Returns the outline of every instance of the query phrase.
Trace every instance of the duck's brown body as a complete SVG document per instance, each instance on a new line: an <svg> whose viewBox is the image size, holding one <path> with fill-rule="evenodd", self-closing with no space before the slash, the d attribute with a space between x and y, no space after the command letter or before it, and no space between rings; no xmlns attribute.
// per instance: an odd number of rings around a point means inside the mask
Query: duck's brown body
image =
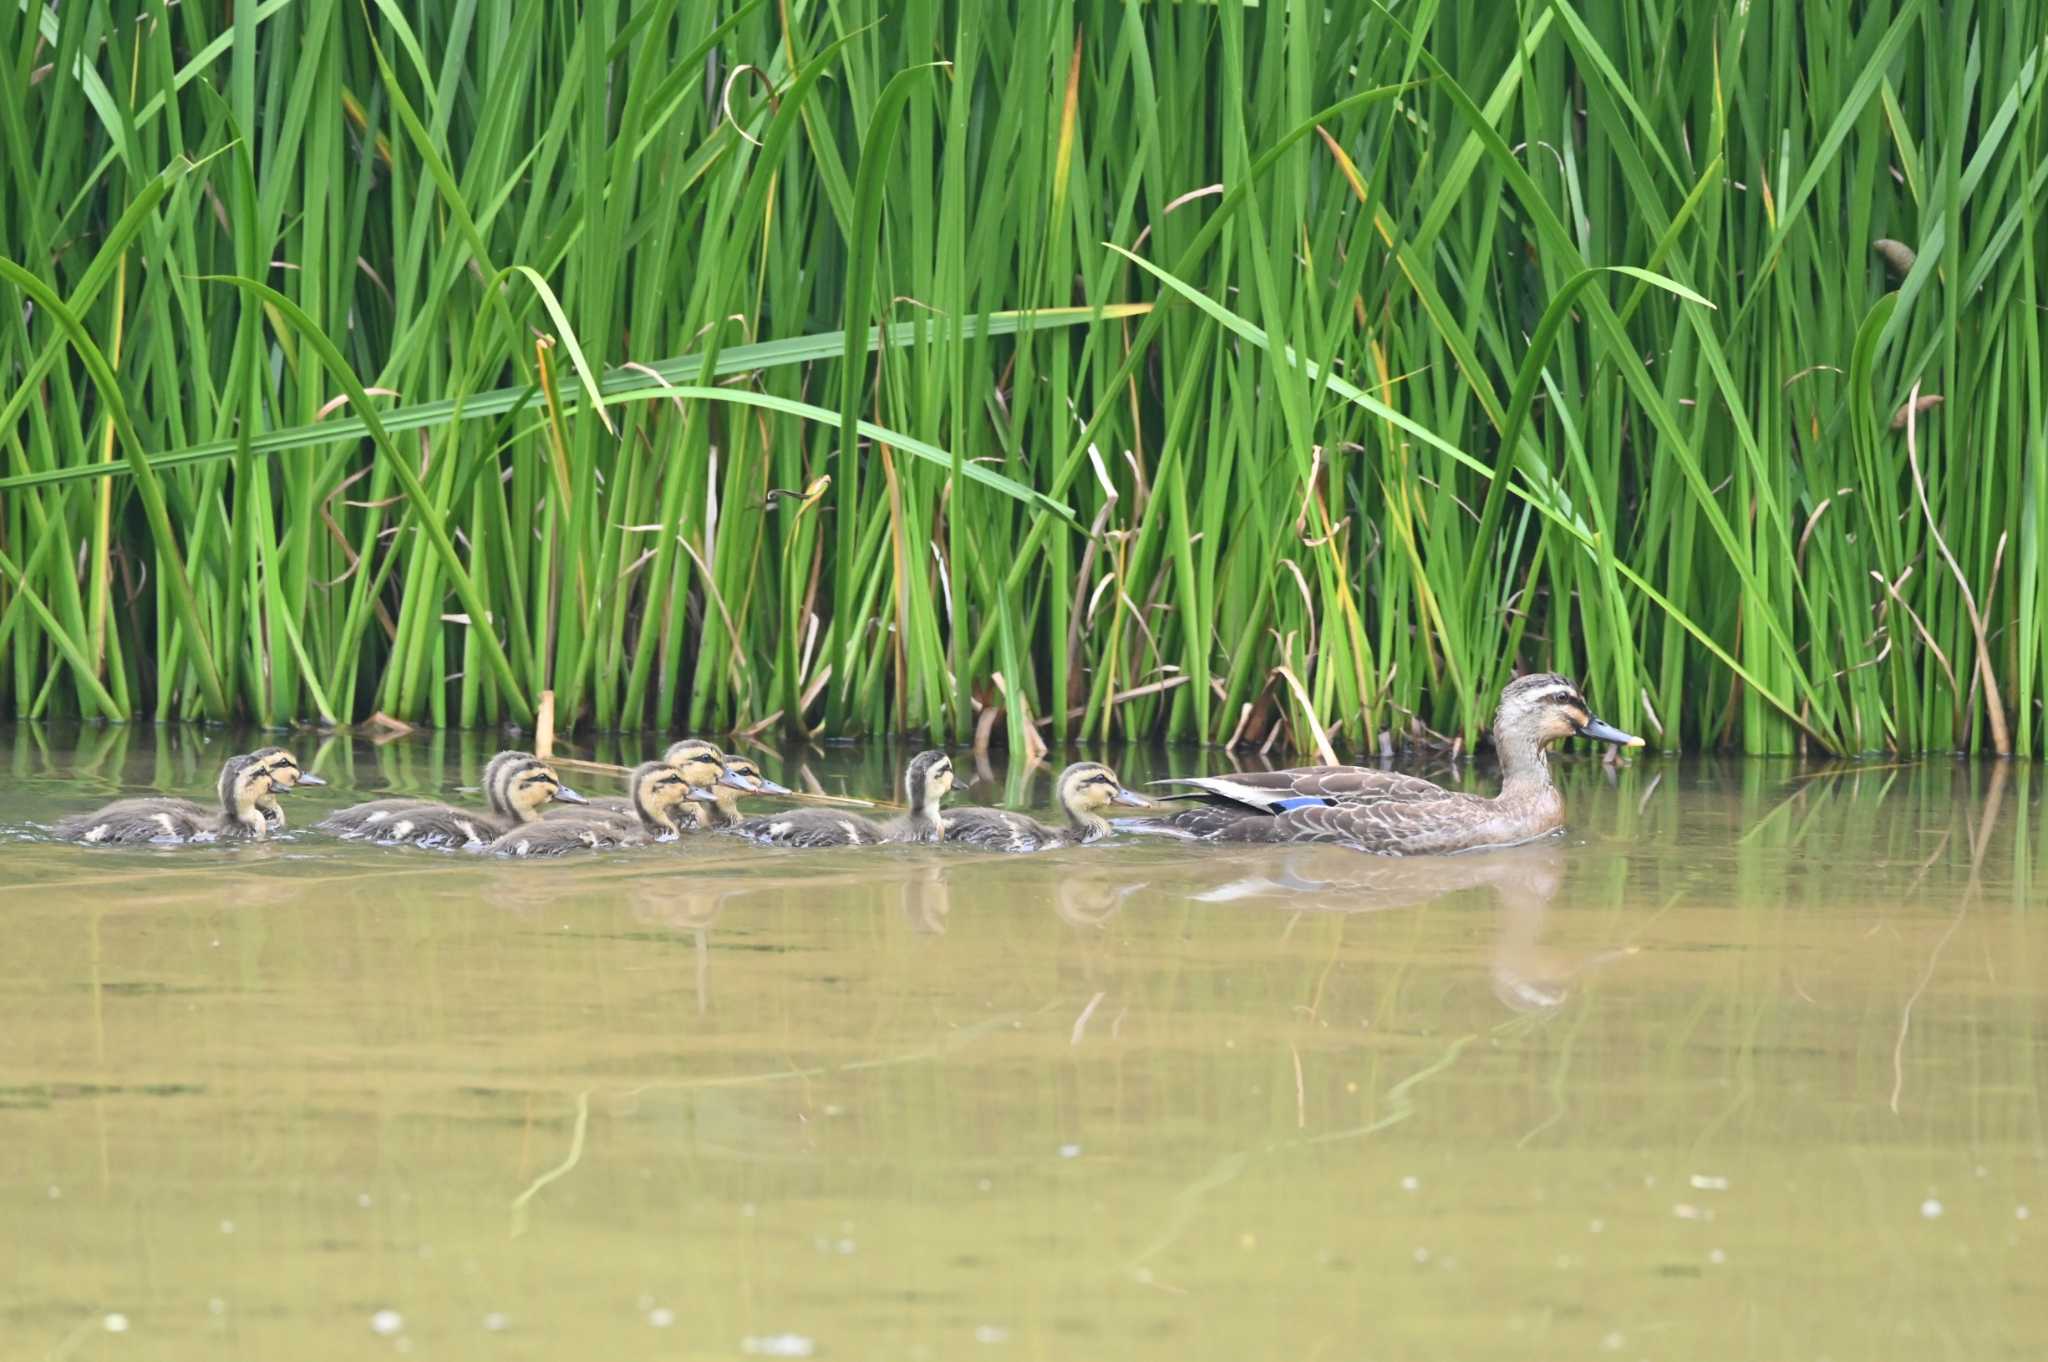
<svg viewBox="0 0 2048 1362"><path fill-rule="evenodd" d="M1308 767L1269 772L1244 772L1163 782L1190 787L1204 803L1162 818L1123 821L1127 829L1203 840L1275 843L1333 843L1385 855L1441 854L1522 844L1554 832L1564 824L1563 802L1548 769L1547 748L1571 736L1583 736L1628 747L1642 742L1593 716L1575 684L1556 674L1521 677L1504 689L1492 733L1504 780L1501 794L1491 797L1451 791L1421 778L1354 766Z"/></svg>

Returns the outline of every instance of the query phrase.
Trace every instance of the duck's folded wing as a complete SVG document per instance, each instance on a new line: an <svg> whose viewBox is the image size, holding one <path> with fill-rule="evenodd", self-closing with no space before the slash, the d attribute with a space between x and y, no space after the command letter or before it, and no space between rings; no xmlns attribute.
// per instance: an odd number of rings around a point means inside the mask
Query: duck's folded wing
<svg viewBox="0 0 2048 1362"><path fill-rule="evenodd" d="M1274 813L1285 807L1282 801L1311 799L1341 802L1355 800L1422 800L1440 798L1446 793L1442 787L1418 777L1361 766L1317 766L1157 781L1152 784L1187 786L1193 796L1222 800L1254 811Z"/></svg>
<svg viewBox="0 0 2048 1362"><path fill-rule="evenodd" d="M1267 825L1261 830L1246 829L1236 837L1226 833L1222 840L1256 840L1295 843L1331 843L1377 854L1400 856L1456 851L1484 844L1483 829L1475 826L1466 799L1441 793L1435 800L1385 799L1296 808L1257 822Z"/></svg>

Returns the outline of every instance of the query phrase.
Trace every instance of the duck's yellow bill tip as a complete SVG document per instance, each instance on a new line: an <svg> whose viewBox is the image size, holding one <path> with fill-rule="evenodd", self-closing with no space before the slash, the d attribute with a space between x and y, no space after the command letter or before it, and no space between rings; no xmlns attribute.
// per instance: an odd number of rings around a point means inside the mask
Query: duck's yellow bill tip
<svg viewBox="0 0 2048 1362"><path fill-rule="evenodd" d="M1639 736L1631 736L1623 746L1627 748L1641 748L1645 746L1645 740Z"/></svg>

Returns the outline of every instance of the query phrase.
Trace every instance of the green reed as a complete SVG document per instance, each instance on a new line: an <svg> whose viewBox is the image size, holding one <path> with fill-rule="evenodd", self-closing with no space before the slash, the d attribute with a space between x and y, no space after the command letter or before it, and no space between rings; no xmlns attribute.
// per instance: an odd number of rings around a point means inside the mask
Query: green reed
<svg viewBox="0 0 2048 1362"><path fill-rule="evenodd" d="M2048 182L2047 3L1670 6L1654 0L1235 3L537 3L147 2L131 7L0 5L0 702L21 715L529 724L546 692L565 728L929 732L943 739L1142 738L1357 750L1437 732L1471 742L1513 669L1547 665L1582 676L1602 709L1665 747L2038 750L2043 739L2048 251L2036 222Z"/></svg>

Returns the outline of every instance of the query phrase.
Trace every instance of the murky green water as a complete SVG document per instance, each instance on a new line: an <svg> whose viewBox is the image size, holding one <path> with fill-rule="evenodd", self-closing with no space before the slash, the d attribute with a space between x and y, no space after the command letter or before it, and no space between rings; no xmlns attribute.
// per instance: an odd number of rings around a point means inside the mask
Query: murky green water
<svg viewBox="0 0 2048 1362"><path fill-rule="evenodd" d="M1106 1358L2037 1358L2048 1271L2048 830L2040 769L1935 762L1832 770L1764 763L1569 764L1567 838L1494 855L1393 863L1337 852L1113 845L1020 859L920 849L779 854L717 841L542 866L343 844L310 833L259 847L92 851L18 838L24 826L140 785L203 795L229 744L182 733L0 731L0 1149L0 1332L7 1356ZM297 754L336 784L287 801L299 827L373 789L449 790L474 779L487 745L301 741ZM823 788L886 792L892 754L812 755ZM1197 753L1120 761L1127 779L1217 764ZM768 773L799 784L798 760L764 753ZM1045 773L1006 792L1045 798Z"/></svg>

